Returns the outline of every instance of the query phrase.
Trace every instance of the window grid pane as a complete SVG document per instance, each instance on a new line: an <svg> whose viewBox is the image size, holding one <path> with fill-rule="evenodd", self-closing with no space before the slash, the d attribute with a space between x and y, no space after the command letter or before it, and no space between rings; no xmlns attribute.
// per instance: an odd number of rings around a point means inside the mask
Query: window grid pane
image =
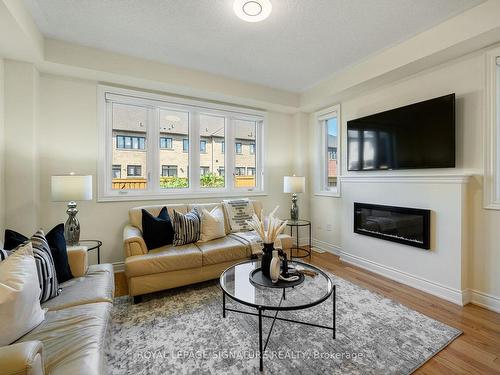
<svg viewBox="0 0 500 375"><path fill-rule="evenodd" d="M222 116L204 114L200 114L199 118L200 124L200 188L220 189L225 187L225 176L223 172L225 166L224 147L225 131L226 119Z"/></svg>

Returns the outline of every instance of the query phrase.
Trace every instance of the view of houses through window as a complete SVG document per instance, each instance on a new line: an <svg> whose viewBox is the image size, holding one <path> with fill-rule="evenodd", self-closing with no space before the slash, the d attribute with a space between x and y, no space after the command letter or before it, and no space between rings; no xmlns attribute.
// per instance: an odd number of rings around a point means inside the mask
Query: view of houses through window
<svg viewBox="0 0 500 375"><path fill-rule="evenodd" d="M149 153L152 140L148 135L148 125L151 107L118 103L112 103L112 141L111 179L113 190L149 190L148 158L156 153ZM189 130L193 115L190 111L160 108L156 110L159 115L159 138L156 151L159 158L159 189L188 189L190 185L190 160L191 146ZM199 125L199 188L226 188L226 129L228 125L228 116L198 113L196 118ZM257 121L233 118L232 122L234 138L234 166L232 188L256 188L257 162Z"/></svg>

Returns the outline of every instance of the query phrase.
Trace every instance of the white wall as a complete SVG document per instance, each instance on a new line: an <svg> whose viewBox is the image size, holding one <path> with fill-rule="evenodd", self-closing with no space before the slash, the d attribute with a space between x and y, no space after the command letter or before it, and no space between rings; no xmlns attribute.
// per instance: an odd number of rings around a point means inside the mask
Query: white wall
<svg viewBox="0 0 500 375"><path fill-rule="evenodd" d="M38 150L38 106L39 74L32 64L10 60L6 60L4 66L5 88L5 206L4 214L6 227L15 229L23 233L32 233L39 227L39 204L40 200Z"/></svg>
<svg viewBox="0 0 500 375"><path fill-rule="evenodd" d="M4 228L5 230L5 224L4 220L5 216L5 171L4 167L5 165L4 161L5 147L4 120L4 63L3 59L0 59L0 235L3 239ZM2 240L0 240L1 245Z"/></svg>
<svg viewBox="0 0 500 375"><path fill-rule="evenodd" d="M456 92L457 138L457 168L444 170L429 170L371 173L375 175L393 174L404 175L427 174L475 174L469 185L469 192L464 203L460 195L460 184L429 184L407 185L380 183L362 184L350 182L342 184L342 198L332 198L311 196L311 215L315 225L314 236L317 240L339 246L348 255L356 256L456 290L473 289L492 296L500 297L500 275L497 270L500 263L500 250L498 232L500 225L500 212L483 210L482 203L481 175L483 171L484 83L484 52L479 52L447 63L354 97L341 101L342 127L344 131L348 120L442 95ZM406 205L433 209L435 222L434 227L436 241L431 252L394 244L380 240L354 234L352 228L352 204L355 200L394 205ZM317 129L313 115L310 120L311 148L314 157L318 138ZM462 238L461 223L457 222L462 214L468 219L464 232L469 235ZM342 170L345 176L372 175L361 172L347 172L344 162ZM324 223L333 223L337 228L330 232L325 232ZM346 161L346 137L342 138L343 149L342 156ZM461 261L464 265L462 274L456 270ZM465 252L462 259L461 246ZM450 229L459 230L454 234ZM313 160L311 167L315 169Z"/></svg>
<svg viewBox="0 0 500 375"><path fill-rule="evenodd" d="M50 202L50 175L74 171L80 174L93 174L95 183L97 160L97 100L96 95L97 82L50 75L42 75L40 81L40 168L41 191L40 199L41 209L41 226L50 230L55 224L66 221L65 203ZM265 172L267 196L257 198L263 200L267 211L272 209L279 204L281 216L288 216L289 201L290 197L283 193L282 179L284 175L293 173L295 159L294 142L293 119L291 115L273 112L269 112L265 132ZM129 208L141 205L175 203L171 201L152 201L97 203L94 196L94 201L79 203L79 217L82 228L81 237L101 239L104 243L101 254L102 262L123 262L122 243L122 230L127 221Z"/></svg>

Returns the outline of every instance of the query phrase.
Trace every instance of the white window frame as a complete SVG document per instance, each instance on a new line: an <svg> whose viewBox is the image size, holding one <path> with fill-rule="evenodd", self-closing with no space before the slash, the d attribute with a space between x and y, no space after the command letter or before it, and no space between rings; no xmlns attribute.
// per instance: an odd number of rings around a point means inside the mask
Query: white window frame
<svg viewBox="0 0 500 375"><path fill-rule="evenodd" d="M103 85L98 85L97 91L98 121L98 148L97 186L99 202L113 201L202 198L219 197L266 195L264 181L264 130L267 118L267 112L222 104L216 104L199 100L189 99ZM221 116L226 118L225 144L235 144L234 130L234 120L248 120L256 122L255 152L256 164L256 186L252 188L234 188L235 150L225 150L224 155L225 160L224 169L234 173L225 173L225 188L200 188L200 147L199 114ZM146 130L146 145L147 158L145 174L148 181L146 190L113 190L111 185L112 155L112 139L111 106L108 102L140 106L148 108L148 120ZM161 171L160 158L159 109L167 109L188 111L190 115L189 138L189 188L181 189L161 189L159 183Z"/></svg>
<svg viewBox="0 0 500 375"><path fill-rule="evenodd" d="M316 178L316 184L315 195L318 195L334 197L341 197L341 184L342 164L343 150L342 127L340 105L337 104L317 112L316 115L316 122L319 133L318 140L320 152L317 156L319 159L320 170L319 174ZM326 124L326 120L335 117L337 118L338 130L337 159L337 186L333 189L327 187L328 175L327 169L328 161L328 141Z"/></svg>
<svg viewBox="0 0 500 375"><path fill-rule="evenodd" d="M484 208L491 209L500 210L500 48L496 48L486 52L486 80L487 86L486 99L486 123L484 137L485 150L484 159L484 175L483 190Z"/></svg>

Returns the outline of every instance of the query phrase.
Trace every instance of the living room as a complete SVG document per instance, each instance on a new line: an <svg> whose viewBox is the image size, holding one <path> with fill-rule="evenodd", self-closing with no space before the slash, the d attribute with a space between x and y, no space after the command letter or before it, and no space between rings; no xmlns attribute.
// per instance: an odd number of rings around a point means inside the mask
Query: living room
<svg viewBox="0 0 500 375"><path fill-rule="evenodd" d="M0 266L0 373L64 374L185 373L471 373L500 373L500 157L500 2L496 0L378 1L223 0L219 1L103 1L0 0L0 234L6 232ZM36 263L41 228L59 278L62 268L69 275L47 289L37 272L36 323L16 329L16 309L6 262ZM418 229L425 236L414 239L387 217L405 215L408 223L420 214ZM401 131L398 141L385 142L383 126ZM51 325L63 324L61 316L74 319L74 324L51 332ZM262 281L251 280L255 270L262 269ZM408 151L412 147L403 161L394 150ZM81 339L73 354L64 351ZM285 271L272 274L277 263Z"/></svg>

